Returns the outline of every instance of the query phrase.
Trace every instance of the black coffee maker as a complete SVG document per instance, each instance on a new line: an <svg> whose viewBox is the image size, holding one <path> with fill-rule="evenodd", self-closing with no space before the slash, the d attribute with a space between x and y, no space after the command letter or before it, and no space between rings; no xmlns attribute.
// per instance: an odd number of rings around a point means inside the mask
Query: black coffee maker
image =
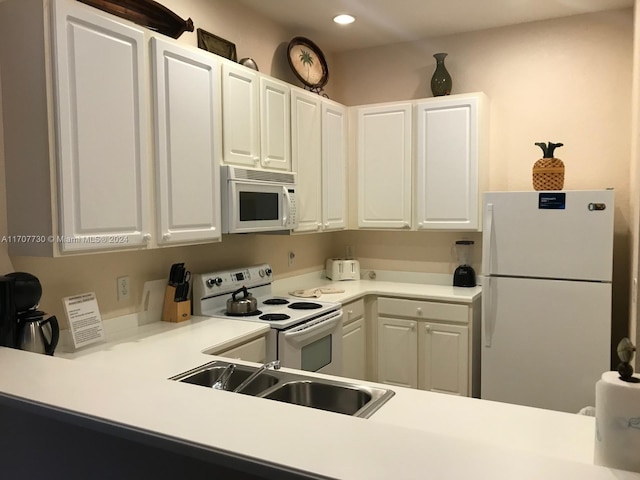
<svg viewBox="0 0 640 480"><path fill-rule="evenodd" d="M38 278L28 273L20 272L14 272L0 278L0 345L49 355L53 355L59 339L59 326L55 315L45 319L45 313L37 309L42 293L42 288Z"/></svg>

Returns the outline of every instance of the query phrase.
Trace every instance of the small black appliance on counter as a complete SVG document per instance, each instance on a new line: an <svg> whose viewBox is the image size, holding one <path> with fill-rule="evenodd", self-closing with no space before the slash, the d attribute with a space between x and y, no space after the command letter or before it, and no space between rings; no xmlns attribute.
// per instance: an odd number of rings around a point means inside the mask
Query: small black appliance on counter
<svg viewBox="0 0 640 480"><path fill-rule="evenodd" d="M474 269L471 266L471 251L475 241L469 240L458 240L455 245L457 258L460 264L455 270L453 278L453 286L468 287L476 287L476 277Z"/></svg>
<svg viewBox="0 0 640 480"><path fill-rule="evenodd" d="M59 325L55 316L44 319L46 313L37 309L42 293L42 287L37 277L28 273L20 272L15 272L0 277L0 345L49 355L53 355L59 339Z"/></svg>

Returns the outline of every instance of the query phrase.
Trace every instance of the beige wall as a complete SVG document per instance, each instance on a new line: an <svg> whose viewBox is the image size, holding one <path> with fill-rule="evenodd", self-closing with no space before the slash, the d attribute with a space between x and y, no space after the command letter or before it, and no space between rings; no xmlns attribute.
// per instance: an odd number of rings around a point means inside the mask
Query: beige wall
<svg viewBox="0 0 640 480"><path fill-rule="evenodd" d="M633 22L631 9L528 24L334 55L326 51L330 70L329 92L333 98L349 105L430 97L429 80L435 65L431 53L448 51L447 65L454 79L454 93L485 91L491 99L491 189L530 190L531 165L541 155L535 141L562 141L567 145L557 152L567 165L567 189L616 187L616 220L615 299L618 316L626 321L629 253L629 214L630 106ZM184 261L193 272L265 261L272 263L277 276L286 276L321 269L326 257L343 255L347 245L353 245L366 268L391 269L450 273L455 265L451 256L451 246L457 238L477 239L475 262L479 261L480 234L389 232L343 232L326 234L284 237L276 236L225 236L223 244L171 248L142 252L115 253L52 259L12 258L14 269L29 271L41 278L45 290L41 308L60 315L60 297L95 290L105 319L137 310L143 281L166 277L171 262ZM291 75L282 49L297 32L289 32L232 2L220 0L165 0L164 4L184 18L191 16L197 26L235 42L239 57L252 56L262 71L296 84ZM116 277L129 274L132 281L132 300L119 303L116 298ZM0 235L4 233L4 194L0 200ZM297 254L293 269L287 266L287 253L291 250ZM196 45L194 33L182 36L181 41ZM4 245L0 245L0 261L7 261ZM11 267L6 263L0 264L4 272Z"/></svg>

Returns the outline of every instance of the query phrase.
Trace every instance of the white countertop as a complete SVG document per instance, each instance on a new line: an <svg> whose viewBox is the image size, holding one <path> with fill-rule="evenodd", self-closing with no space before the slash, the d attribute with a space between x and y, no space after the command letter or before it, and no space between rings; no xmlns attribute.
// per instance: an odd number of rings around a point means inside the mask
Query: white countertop
<svg viewBox="0 0 640 480"><path fill-rule="evenodd" d="M196 317L185 324L153 324L142 327L127 338L56 358L0 347L0 364L12 367L0 369L0 390L3 394L147 432L176 439L195 448L226 450L239 455L336 478L363 478L370 479L408 478L566 479L639 479L640 475L592 465L594 437L594 418L402 388L392 387L396 394L368 420L171 381L167 378L216 359L201 352L214 348L218 351L266 332L265 326L251 322ZM347 301L369 294L435 299L470 303L479 293L479 289L462 289L444 286L408 285L395 282L338 282L345 290L338 301ZM316 283L297 282L297 289L320 286L315 276ZM34 376L35 371L39 381L23 381ZM189 408L175 408L188 403Z"/></svg>

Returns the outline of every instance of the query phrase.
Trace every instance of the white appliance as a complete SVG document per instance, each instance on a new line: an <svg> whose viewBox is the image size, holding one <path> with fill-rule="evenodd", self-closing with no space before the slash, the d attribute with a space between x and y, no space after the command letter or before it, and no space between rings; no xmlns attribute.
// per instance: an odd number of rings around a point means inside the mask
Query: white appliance
<svg viewBox="0 0 640 480"><path fill-rule="evenodd" d="M296 199L295 182L296 174L291 172L277 172L228 166L221 166L222 216L222 233L246 233L291 230L297 228Z"/></svg>
<svg viewBox="0 0 640 480"><path fill-rule="evenodd" d="M576 413L583 407L595 405L595 384L603 373L610 369L611 299L613 242L614 193L611 189L596 191L529 192L494 192L484 194L483 243L481 397L485 399Z"/></svg>
<svg viewBox="0 0 640 480"><path fill-rule="evenodd" d="M193 307L195 315L199 315L264 323L270 324L271 329L267 337L267 361L280 360L281 366L336 375L342 375L342 336L343 314L341 303L309 301L293 297L274 297L271 293L272 271L268 263L255 266L194 275L192 280L193 286ZM231 316L227 314L226 304L232 293L244 286L256 298L258 311L246 316Z"/></svg>
<svg viewBox="0 0 640 480"><path fill-rule="evenodd" d="M358 260L350 259L331 258L326 260L325 273L326 277L335 281L354 280L360 280L360 266Z"/></svg>

